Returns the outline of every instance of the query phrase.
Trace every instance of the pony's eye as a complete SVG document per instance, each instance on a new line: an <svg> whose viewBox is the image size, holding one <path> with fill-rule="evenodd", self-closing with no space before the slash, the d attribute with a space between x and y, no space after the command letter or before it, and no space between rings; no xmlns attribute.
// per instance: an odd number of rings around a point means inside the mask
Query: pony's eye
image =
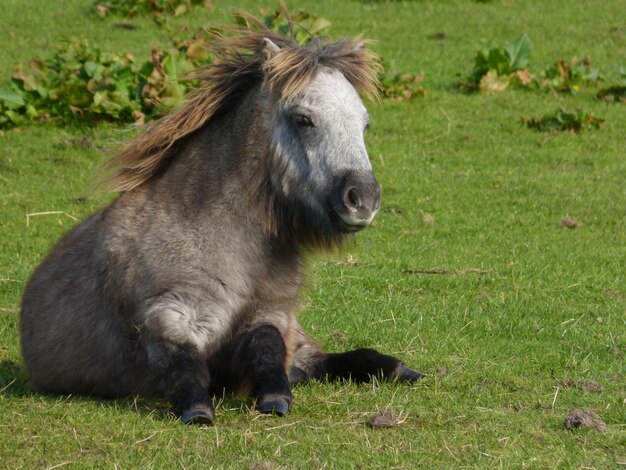
<svg viewBox="0 0 626 470"><path fill-rule="evenodd" d="M314 127L314 125L312 121L308 116L301 114L297 114L293 116L294 123L298 126L301 127Z"/></svg>

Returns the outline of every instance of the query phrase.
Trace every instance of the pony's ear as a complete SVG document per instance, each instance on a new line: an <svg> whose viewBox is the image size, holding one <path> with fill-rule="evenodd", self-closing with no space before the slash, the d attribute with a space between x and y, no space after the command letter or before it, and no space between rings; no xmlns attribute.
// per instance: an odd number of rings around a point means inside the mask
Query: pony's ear
<svg viewBox="0 0 626 470"><path fill-rule="evenodd" d="M273 41L268 38L263 38L261 46L263 48L261 49L262 53L264 62L265 62L271 59L280 51L280 47L273 42Z"/></svg>

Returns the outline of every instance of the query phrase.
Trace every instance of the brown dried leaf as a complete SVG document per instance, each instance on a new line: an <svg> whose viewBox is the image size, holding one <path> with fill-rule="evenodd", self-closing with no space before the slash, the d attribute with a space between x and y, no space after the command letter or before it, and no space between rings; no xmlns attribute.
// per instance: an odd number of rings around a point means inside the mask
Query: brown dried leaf
<svg viewBox="0 0 626 470"><path fill-rule="evenodd" d="M501 92L507 89L509 82L508 77L500 77L495 70L491 70L482 77L479 83L479 91L482 93L487 95Z"/></svg>
<svg viewBox="0 0 626 470"><path fill-rule="evenodd" d="M144 125L145 123L145 114L139 111L134 111L133 110L132 115L135 120L135 124L140 125Z"/></svg>
<svg viewBox="0 0 626 470"><path fill-rule="evenodd" d="M103 5L99 4L98 3L95 7L99 16L104 17L108 15L109 11L107 7Z"/></svg>
<svg viewBox="0 0 626 470"><path fill-rule="evenodd" d="M533 75L525 69L521 69L514 72L513 71L512 77L518 80L521 84L525 86L529 86L532 82L533 78Z"/></svg>
<svg viewBox="0 0 626 470"><path fill-rule="evenodd" d="M84 110L80 108L73 105L69 105L69 107L72 112L72 113L83 116L84 114Z"/></svg>
<svg viewBox="0 0 626 470"><path fill-rule="evenodd" d="M356 259L350 254L348 254L346 258L342 260L336 262L335 264L339 266L351 266L358 265L359 261Z"/></svg>

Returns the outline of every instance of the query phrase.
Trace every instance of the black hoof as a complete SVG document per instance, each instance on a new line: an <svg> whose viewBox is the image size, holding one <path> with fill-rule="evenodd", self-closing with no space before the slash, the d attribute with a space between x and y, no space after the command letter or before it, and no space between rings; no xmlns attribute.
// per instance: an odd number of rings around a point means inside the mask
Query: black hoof
<svg viewBox="0 0 626 470"><path fill-rule="evenodd" d="M208 426L213 424L214 418L214 412L211 408L207 406L200 405L195 407L188 409L181 413L181 419L184 424L191 425L204 425Z"/></svg>
<svg viewBox="0 0 626 470"><path fill-rule="evenodd" d="M420 372L411 369L404 365L403 365L397 370L395 380L401 382L406 382L410 383L415 382L420 379L426 376Z"/></svg>
<svg viewBox="0 0 626 470"><path fill-rule="evenodd" d="M284 416L289 412L291 405L291 398L280 394L267 394L260 397L257 402L256 409L263 414L275 414L279 416Z"/></svg>

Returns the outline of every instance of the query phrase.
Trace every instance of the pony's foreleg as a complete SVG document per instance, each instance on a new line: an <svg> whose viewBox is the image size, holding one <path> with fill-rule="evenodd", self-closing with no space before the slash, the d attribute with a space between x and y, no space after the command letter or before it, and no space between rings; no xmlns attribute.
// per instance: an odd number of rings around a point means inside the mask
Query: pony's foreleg
<svg viewBox="0 0 626 470"><path fill-rule="evenodd" d="M141 372L144 378L139 390L140 393L159 396L168 400L174 405L174 409L185 424L211 424L214 419L214 408L208 391L210 386L210 374L202 351L206 349L206 337L193 321L197 316L198 306L177 293L169 292L155 298L151 299L140 316L141 322L140 327L143 347L144 363Z"/></svg>
<svg viewBox="0 0 626 470"><path fill-rule="evenodd" d="M273 413L283 416L291 409L292 396L285 368L287 350L283 337L277 328L270 325L264 324L255 327L238 337L237 343L232 360L238 370L238 374L247 387L251 395L257 400L256 407L259 412L268 414Z"/></svg>
<svg viewBox="0 0 626 470"><path fill-rule="evenodd" d="M211 398L208 393L210 382L209 372L204 360L194 354L179 348L169 347L170 352L169 365L160 376L161 386L165 388L163 395L174 404L174 410L185 424L191 424L208 425L213 423L215 413Z"/></svg>
<svg viewBox="0 0 626 470"><path fill-rule="evenodd" d="M298 331L290 374L290 383L297 383L311 379L327 380L350 379L356 382L368 382L374 377L395 381L408 382L413 382L421 378L423 374L408 367L399 359L389 355L385 355L373 349L363 348L341 353L324 353L303 331L298 324Z"/></svg>

